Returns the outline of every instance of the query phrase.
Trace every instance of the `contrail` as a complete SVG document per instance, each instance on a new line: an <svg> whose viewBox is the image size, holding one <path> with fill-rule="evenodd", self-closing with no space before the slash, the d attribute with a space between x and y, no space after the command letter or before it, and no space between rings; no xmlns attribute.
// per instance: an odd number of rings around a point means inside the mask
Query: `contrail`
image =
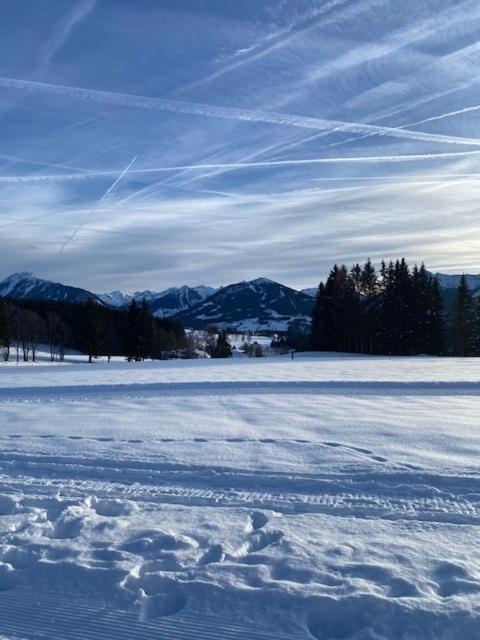
<svg viewBox="0 0 480 640"><path fill-rule="evenodd" d="M391 176L365 176L355 177L351 176L341 177L332 177L312 178L312 181L366 181L375 180L373 181L382 180L405 180L410 181L410 175L395 176L389 175ZM446 174L422 175L422 178L428 180L433 180L442 179L455 180L468 177L469 178L480 179L480 173L460 173L456 174Z"/></svg>
<svg viewBox="0 0 480 640"><path fill-rule="evenodd" d="M474 106L467 107L449 112L430 117L403 125L400 125L396 128L403 129L434 121L440 120L462 114L471 112L480 111L480 105L472 105ZM326 148L329 148L337 146L341 146L350 142L356 142L370 137L375 134L367 133L360 136L353 137L334 143L329 144Z"/></svg>
<svg viewBox="0 0 480 640"><path fill-rule="evenodd" d="M112 192L115 187L125 175L136 160L138 156L135 156L126 167L105 192L102 196L95 204L85 217L72 233L66 240L62 245L58 253L55 257L56 258L60 257L67 246L75 237L82 228L88 221L95 212L99 206L108 196Z"/></svg>
<svg viewBox="0 0 480 640"><path fill-rule="evenodd" d="M474 106L467 107L453 111L441 114L427 118L411 123L406 126L412 126L425 123L443 119L466 113L478 111L480 110L480 105L472 105Z"/></svg>
<svg viewBox="0 0 480 640"><path fill-rule="evenodd" d="M40 61L38 65L38 73L42 74L47 70L52 60L56 54L65 44L75 26L92 12L97 3L97 0L84 0L76 6L73 9L64 19L59 22L50 42L49 41L39 56Z"/></svg>
<svg viewBox="0 0 480 640"><path fill-rule="evenodd" d="M308 32L313 30L318 27L317 23L297 31L296 29L327 12L343 5L346 4L347 0L333 0L311 12L306 16L277 33L275 36L266 36L247 50L243 56L239 59L233 58L233 62L213 72L208 76L194 81L181 89L181 91L189 91L199 86L204 85L225 75L235 70L265 57L276 51L284 48L291 42L301 36L305 37ZM370 9L371 1L349 11L356 16ZM330 22L335 22L335 17L321 23L323 27ZM377 0L373 5L381 5L389 0ZM266 43L269 46L262 48L262 43Z"/></svg>
<svg viewBox="0 0 480 640"><path fill-rule="evenodd" d="M475 157L480 155L480 151L473 151L400 155L384 156L349 156L269 161L263 161L239 163L222 163L200 164L145 168L130 171L130 174L141 175L185 170L228 169L239 170L253 168L260 168L298 166L327 164L356 163L394 163L411 162L464 157ZM117 174L117 171L110 170L85 173L63 174L11 176L0 176L0 184L51 181L63 182L93 178L109 177ZM119 180L118 178L100 202L104 199Z"/></svg>
<svg viewBox="0 0 480 640"><path fill-rule="evenodd" d="M150 97L46 83L13 78L0 77L0 87L69 97L80 100L91 100L95 102L137 107L186 114L251 122L257 122L324 131L341 131L364 134L368 134L448 144L471 145L480 146L480 139L434 134L406 129L353 122L347 122L290 114L224 107L207 104Z"/></svg>

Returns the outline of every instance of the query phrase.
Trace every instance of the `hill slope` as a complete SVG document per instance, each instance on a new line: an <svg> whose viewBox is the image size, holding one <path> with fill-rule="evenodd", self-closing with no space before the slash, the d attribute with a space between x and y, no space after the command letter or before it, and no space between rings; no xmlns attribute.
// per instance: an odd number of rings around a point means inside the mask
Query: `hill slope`
<svg viewBox="0 0 480 640"><path fill-rule="evenodd" d="M80 303L86 301L89 297L101 303L101 301L98 296L87 290L41 279L36 277L31 272L21 272L12 274L0 282L0 297L10 298L17 300L27 299L34 300L48 300L75 303Z"/></svg>
<svg viewBox="0 0 480 640"><path fill-rule="evenodd" d="M240 330L259 330L286 331L291 324L304 325L309 322L314 300L309 296L273 281L265 278L260 278L250 281L244 281L223 287L205 300L174 316L189 328L204 328L208 323L223 328L234 328Z"/></svg>

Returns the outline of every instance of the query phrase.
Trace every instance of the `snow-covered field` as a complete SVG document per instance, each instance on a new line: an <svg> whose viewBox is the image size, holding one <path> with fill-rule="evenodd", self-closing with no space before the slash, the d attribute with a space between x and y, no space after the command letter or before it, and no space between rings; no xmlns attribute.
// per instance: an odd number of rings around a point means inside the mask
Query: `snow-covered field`
<svg viewBox="0 0 480 640"><path fill-rule="evenodd" d="M469 359L333 357L284 357L265 359L203 360L128 364L124 362L0 367L0 639L17 640L200 638L220 640L263 639L475 640L480 637L480 426L480 360Z"/></svg>

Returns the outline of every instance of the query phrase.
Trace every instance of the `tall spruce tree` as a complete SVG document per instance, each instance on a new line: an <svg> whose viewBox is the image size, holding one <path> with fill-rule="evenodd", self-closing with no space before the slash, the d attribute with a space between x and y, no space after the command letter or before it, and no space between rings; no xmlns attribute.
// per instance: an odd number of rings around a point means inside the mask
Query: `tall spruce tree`
<svg viewBox="0 0 480 640"><path fill-rule="evenodd" d="M232 356L232 351L231 346L228 341L227 331L222 330L221 332L220 330L216 339L210 347L209 351L211 358L227 358Z"/></svg>
<svg viewBox="0 0 480 640"><path fill-rule="evenodd" d="M135 300L133 298L129 307L125 321L124 338L124 350L128 361L139 359L141 356L140 352L141 348L140 339L140 311Z"/></svg>
<svg viewBox="0 0 480 640"><path fill-rule="evenodd" d="M383 348L385 352L394 355L411 355L414 351L414 340L413 283L409 268L404 258L394 263L390 262L386 270L382 300L382 320Z"/></svg>
<svg viewBox="0 0 480 640"><path fill-rule="evenodd" d="M11 340L7 305L4 300L0 299L0 342L1 356L5 362L9 360Z"/></svg>
<svg viewBox="0 0 480 640"><path fill-rule="evenodd" d="M444 355L445 341L444 314L441 290L437 277L431 277L430 296L430 321L429 326L431 350L430 353L433 355Z"/></svg>
<svg viewBox="0 0 480 640"><path fill-rule="evenodd" d="M439 355L443 352L442 307L441 295L437 280L430 275L422 262L420 268L415 266L412 273L413 288L412 314L414 325L414 332L413 353L420 354Z"/></svg>
<svg viewBox="0 0 480 640"><path fill-rule="evenodd" d="M379 280L374 266L369 258L364 265L362 269L360 281L361 304L362 324L362 352L373 354L378 350L378 342L381 326L380 305L379 294L380 290L379 285Z"/></svg>
<svg viewBox="0 0 480 640"><path fill-rule="evenodd" d="M145 298L143 297L139 315L139 345L140 357L144 360L149 357L152 357L153 352L154 332L154 321Z"/></svg>
<svg viewBox="0 0 480 640"><path fill-rule="evenodd" d="M452 309L452 328L454 355L461 356L468 356L473 355L475 346L475 310L473 300L467 282L465 275L463 273L458 287Z"/></svg>
<svg viewBox="0 0 480 640"><path fill-rule="evenodd" d="M312 313L311 336L312 347L317 350L322 351L327 349L328 338L327 335L327 328L331 322L330 311L325 285L322 281L318 288L316 296L315 303Z"/></svg>
<svg viewBox="0 0 480 640"><path fill-rule="evenodd" d="M98 356L101 353L103 340L102 323L98 304L89 297L84 305L83 313L84 323L84 337L85 351L88 355L89 363L91 363L93 358Z"/></svg>

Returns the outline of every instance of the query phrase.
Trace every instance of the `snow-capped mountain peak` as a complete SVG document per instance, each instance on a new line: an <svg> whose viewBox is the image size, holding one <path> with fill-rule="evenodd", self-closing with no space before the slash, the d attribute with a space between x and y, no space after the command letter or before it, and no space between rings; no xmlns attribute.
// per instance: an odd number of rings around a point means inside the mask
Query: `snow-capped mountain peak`
<svg viewBox="0 0 480 640"><path fill-rule="evenodd" d="M155 316L162 317L168 317L186 309L203 300L210 295L215 292L214 288L203 285L195 287L191 287L184 285L179 287L171 287L159 292L148 290L125 293L117 290L109 293L99 294L99 298L107 305L118 307L125 307L129 305L133 299L140 303L144 298Z"/></svg>
<svg viewBox="0 0 480 640"><path fill-rule="evenodd" d="M32 272L27 271L20 272L14 273L0 281L0 295L7 297L16 290L22 290L26 293L34 287L36 283L45 282L34 277Z"/></svg>
<svg viewBox="0 0 480 640"><path fill-rule="evenodd" d="M149 303L152 311L157 317L170 317L188 309L198 303L201 302L215 291L213 288L204 286L194 287L184 286L168 289L158 294L156 298Z"/></svg>
<svg viewBox="0 0 480 640"><path fill-rule="evenodd" d="M101 301L110 306L119 307L128 306L134 298L136 302L141 302L144 298L148 303L154 300L160 295L160 293L149 290L130 292L123 292L119 290L111 291L113 292L97 294Z"/></svg>
<svg viewBox="0 0 480 640"><path fill-rule="evenodd" d="M313 304L313 299L304 294L266 278L258 278L254 280L237 282L221 288L209 297L183 312L178 313L175 317L187 327L192 328L202 328L209 324L219 327L235 328L239 330L258 330L285 331L292 323L304 325L308 324Z"/></svg>
<svg viewBox="0 0 480 640"><path fill-rule="evenodd" d="M259 277L255 279L250 281L247 281L249 284L261 286L265 285L276 284L273 280L263 277Z"/></svg>
<svg viewBox="0 0 480 640"><path fill-rule="evenodd" d="M100 301L96 295L84 289L69 286L35 277L31 272L25 271L12 274L0 282L0 297L15 299L50 300L78 303L83 302L89 298Z"/></svg>

